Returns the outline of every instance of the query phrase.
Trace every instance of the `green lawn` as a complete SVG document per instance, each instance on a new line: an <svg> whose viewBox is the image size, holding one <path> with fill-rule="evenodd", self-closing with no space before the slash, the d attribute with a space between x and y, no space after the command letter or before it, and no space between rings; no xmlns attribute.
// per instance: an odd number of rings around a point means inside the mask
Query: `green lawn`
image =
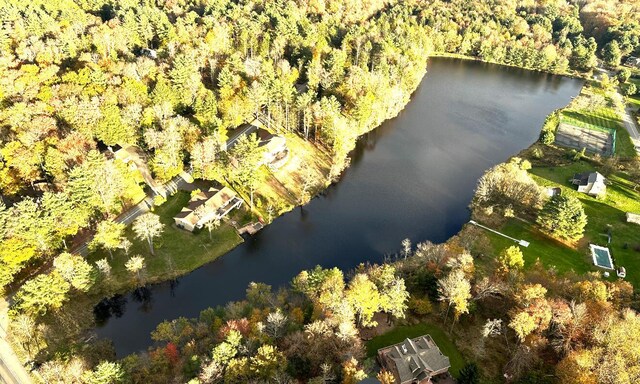
<svg viewBox="0 0 640 384"><path fill-rule="evenodd" d="M399 326L384 334L376 337L366 343L367 353L367 357L375 357L378 349L401 342L407 338L411 338L426 334L430 335L436 343L443 354L449 357L451 365L450 373L457 377L461 368L465 365L465 360L453 342L449 338L443 330L434 325L423 323L409 326Z"/></svg>
<svg viewBox="0 0 640 384"><path fill-rule="evenodd" d="M616 130L619 126L620 119L615 111L611 108L605 107L606 108L601 108L591 111L584 110L580 111L572 110L566 110L561 113L560 121L576 126L595 130L607 132L610 130Z"/></svg>
<svg viewBox="0 0 640 384"><path fill-rule="evenodd" d="M619 173L609 176L606 198L599 200L577 192L569 182L572 175L581 172L593 171L595 167L587 162L583 161L560 167L536 167L529 171L540 185L549 186L561 186L563 194L577 196L583 203L588 219L584 237L574 249L547 237L536 230L532 224L513 219L505 224L501 230L513 237L529 241L531 245L523 251L527 265L538 259L547 266L554 266L561 272L574 271L580 274L592 270L603 271L593 265L588 246L589 242L610 247L615 266L624 266L627 270L627 278L635 287L640 287L640 253L633 248L640 246L640 226L625 222L625 212L640 213L640 193L634 190L634 184L623 174ZM490 238L496 253L514 243L492 234ZM607 244L607 233L610 228L612 235L612 244Z"/></svg>
<svg viewBox="0 0 640 384"><path fill-rule="evenodd" d="M158 214L165 225L163 236L155 240L155 255L151 255L147 243L136 240L130 225L126 230L126 237L134 243L129 252L129 256L139 254L145 258L146 266L144 277L144 282L156 282L171 279L189 272L209 262L226 253L242 242L242 238L238 236L234 228L224 223L217 229L213 231L211 241L207 229L195 234L176 228L173 224L173 217L186 205L190 198L190 192L179 191L162 205L155 208L154 213ZM112 268L112 277L108 288L115 291L128 290L139 283L133 275L127 271L124 265L128 258L122 250L116 250L112 261L108 252L99 249L89 255L88 259L92 262L102 258L107 258ZM108 287L98 286L97 290L104 290Z"/></svg>

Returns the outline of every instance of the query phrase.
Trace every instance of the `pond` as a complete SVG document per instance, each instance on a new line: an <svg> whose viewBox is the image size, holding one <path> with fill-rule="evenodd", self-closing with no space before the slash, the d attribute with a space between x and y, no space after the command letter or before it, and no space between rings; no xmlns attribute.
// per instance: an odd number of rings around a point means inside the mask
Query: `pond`
<svg viewBox="0 0 640 384"><path fill-rule="evenodd" d="M248 284L252 281L267 283L275 287L286 285L302 270L319 265L347 270L363 262L381 263L385 254L398 253L403 239L408 238L414 243L425 241L443 242L460 230L469 219L468 207L476 182L483 172L527 147L536 140L545 117L553 110L565 106L580 90L583 81L497 65L453 59L437 58L429 61L427 75L403 112L374 131L360 138L351 163L340 181L303 208L298 208L282 216L249 240L215 261L175 281L156 285L111 300L112 307L97 311L98 336L112 339L119 357L151 346L150 332L162 321L182 317L196 317L201 310L243 298Z"/></svg>

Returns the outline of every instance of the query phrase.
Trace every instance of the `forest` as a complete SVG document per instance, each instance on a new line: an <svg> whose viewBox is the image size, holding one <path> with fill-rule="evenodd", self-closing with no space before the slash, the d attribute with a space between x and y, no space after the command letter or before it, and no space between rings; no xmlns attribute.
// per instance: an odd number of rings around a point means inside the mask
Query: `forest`
<svg viewBox="0 0 640 384"><path fill-rule="evenodd" d="M143 179L113 155L114 150L131 144L142 149L155 179L164 182L185 171L202 180L223 179L239 190L252 191L251 180L234 168L225 144L231 130L259 116L309 142L332 159L330 180L339 176L358 137L401 112L425 74L427 58L432 55L461 55L490 62L579 77L595 69L597 57L613 68L629 55L640 55L640 4L632 0L526 1L262 0L58 0L0 0L0 236L0 286L14 298L11 313L16 343L32 361L37 361L46 382L100 383L193 381L198 382L278 381L356 382L360 374L361 345L357 341L357 329L368 325L370 313L380 311L401 319L408 299L403 280L387 267L363 266L348 283L350 289L379 293L374 303L358 303L358 295L347 290L325 294L344 295L348 308L331 308L319 285L329 277L344 282L342 272L316 270L313 288L294 281L295 292L272 293L262 286L249 288L247 302L204 312L198 320L182 319L155 332L154 339L166 347L113 364L106 342L83 348L81 339L85 326L67 308L102 281L110 265L91 265L80 256L68 253L71 241L103 227L105 233L121 231L102 224L136 203L145 192ZM554 316L562 345L553 359L569 369L608 357L573 354L574 342L601 354L616 346L603 345L600 328L567 336L567 322L577 309L594 314L603 306L624 308L628 288L592 286L595 282L570 282L580 300L547 299L535 276L531 282L512 290L511 303L527 316L525 328L517 330L520 344L506 346L513 354L533 345L529 334L550 338L540 319ZM463 264L467 257L438 256L434 266L439 272L450 259ZM637 326L637 316L620 310L621 327ZM609 382L601 379L572 377L564 382ZM449 268L459 276L472 274L463 265ZM453 307L454 319L467 311L457 301ZM295 295L300 305L287 307L286 295ZM306 342L309 352L328 357L299 356ZM504 271L498 278L512 283L519 280ZM407 275L408 287L422 286ZM514 378L524 371L514 366ZM431 285L433 301L438 285ZM121 246L119 235L110 240ZM572 323L571 333L582 328ZM306 334L319 338L315 344Z"/></svg>

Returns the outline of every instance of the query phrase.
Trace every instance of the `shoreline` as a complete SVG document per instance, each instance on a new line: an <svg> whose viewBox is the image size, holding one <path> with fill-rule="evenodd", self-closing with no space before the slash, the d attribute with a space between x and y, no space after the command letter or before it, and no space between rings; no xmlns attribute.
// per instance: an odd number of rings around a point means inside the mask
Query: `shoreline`
<svg viewBox="0 0 640 384"><path fill-rule="evenodd" d="M92 303L92 307L94 307L104 300L119 294L128 294L139 288L151 286L158 286L187 275L221 258L246 242L245 238L239 235L238 236L240 240L222 253L216 255L210 258L204 259L195 268L185 271L181 271L172 275L157 275L146 280L144 285L136 287L119 287L112 291L100 291L102 292L88 297ZM428 57L421 79L409 96L408 102L404 104L402 108L391 117L384 120L379 124L358 134L354 142L355 149L355 143L368 133L378 129L382 124L395 118L403 111L412 99L415 93L427 74L427 69L428 61L434 58L439 58L463 60L484 63L525 70L539 73L543 73L577 79L582 79L583 77L541 71L532 69L482 60L475 57L463 55L444 53L431 53ZM276 219L300 207L304 207L333 185L340 182L340 175L337 180L328 183L324 185L316 191L315 195L303 204L292 205L288 210L284 211L273 217L271 221L265 224L264 227L271 225ZM448 242L454 239L464 231L466 222L460 230L445 240L443 244ZM517 153L512 155L510 158L516 156L525 151L530 150L538 141L534 141ZM319 152L323 149L313 144L314 148ZM92 329L98 327L94 323ZM349 154L354 150L352 149Z"/></svg>

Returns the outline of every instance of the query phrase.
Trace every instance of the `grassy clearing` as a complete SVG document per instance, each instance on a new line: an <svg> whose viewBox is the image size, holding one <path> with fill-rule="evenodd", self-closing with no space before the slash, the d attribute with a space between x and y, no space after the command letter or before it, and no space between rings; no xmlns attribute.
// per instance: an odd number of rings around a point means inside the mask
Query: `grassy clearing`
<svg viewBox="0 0 640 384"><path fill-rule="evenodd" d="M186 205L190 198L190 192L179 191L160 207L156 207L154 213L158 214L165 225L163 236L155 240L155 255L151 255L146 241L140 241L136 239L130 225L126 228L125 236L134 243L129 252L129 256L139 254L145 258L146 266L143 282L157 282L171 279L189 272L223 255L242 242L242 238L238 236L234 228L223 222L221 226L212 232L211 240L209 237L209 231L205 229L195 234L179 229L174 225L173 217ZM136 277L127 271L124 265L129 257L121 250L115 251L112 259L107 251L99 249L89 255L88 260L92 262L102 258L107 258L112 268L112 277L106 286L97 286L98 291L109 289L116 291L128 290L140 284Z"/></svg>
<svg viewBox="0 0 640 384"><path fill-rule="evenodd" d="M561 115L560 121L579 127L600 131L607 132L610 130L617 130L620 121L616 112L611 108L606 107L591 111L581 110L583 111L570 110L562 112Z"/></svg>
<svg viewBox="0 0 640 384"><path fill-rule="evenodd" d="M640 286L640 252L635 250L640 244L640 226L625 222L625 212L640 213L640 193L634 190L634 183L621 173L615 173L607 178L609 182L606 197L602 199L596 199L576 191L569 181L573 174L596 170L598 168L585 160L567 165L556 167L534 167L530 171L536 182L545 186L562 187L562 194L575 196L582 200L588 219L584 237L575 247L567 246L548 237L536 230L533 224L511 219L500 229L508 235L529 241L531 244L527 249L523 249L526 265L530 265L538 259L546 266L554 266L559 272L569 272L584 273L590 271L604 271L593 266L588 247L589 242L609 247L616 266L624 266L627 270L627 279L636 287ZM508 240L495 235L488 235L496 253L513 244ZM610 229L612 236L611 244L607 244L607 234Z"/></svg>
<svg viewBox="0 0 640 384"><path fill-rule="evenodd" d="M289 152L287 161L280 168L271 170L263 166L261 170L263 175L262 181L256 189L254 198L255 204L255 211L264 219L273 218L292 209L304 202L302 188L309 178L308 188L309 198L326 186L326 181L331 165L331 159L329 155L311 143L292 133L286 133L282 134L286 139ZM249 196L242 195L245 201L249 201Z"/></svg>
<svg viewBox="0 0 640 384"><path fill-rule="evenodd" d="M430 335L436 343L443 354L449 357L451 365L450 373L457 377L461 368L465 365L465 361L462 355L454 344L443 330L437 326L431 324L419 323L419 324L407 326L399 326L384 334L376 337L366 343L367 357L375 357L378 349L401 342L407 338L412 338L426 334Z"/></svg>

